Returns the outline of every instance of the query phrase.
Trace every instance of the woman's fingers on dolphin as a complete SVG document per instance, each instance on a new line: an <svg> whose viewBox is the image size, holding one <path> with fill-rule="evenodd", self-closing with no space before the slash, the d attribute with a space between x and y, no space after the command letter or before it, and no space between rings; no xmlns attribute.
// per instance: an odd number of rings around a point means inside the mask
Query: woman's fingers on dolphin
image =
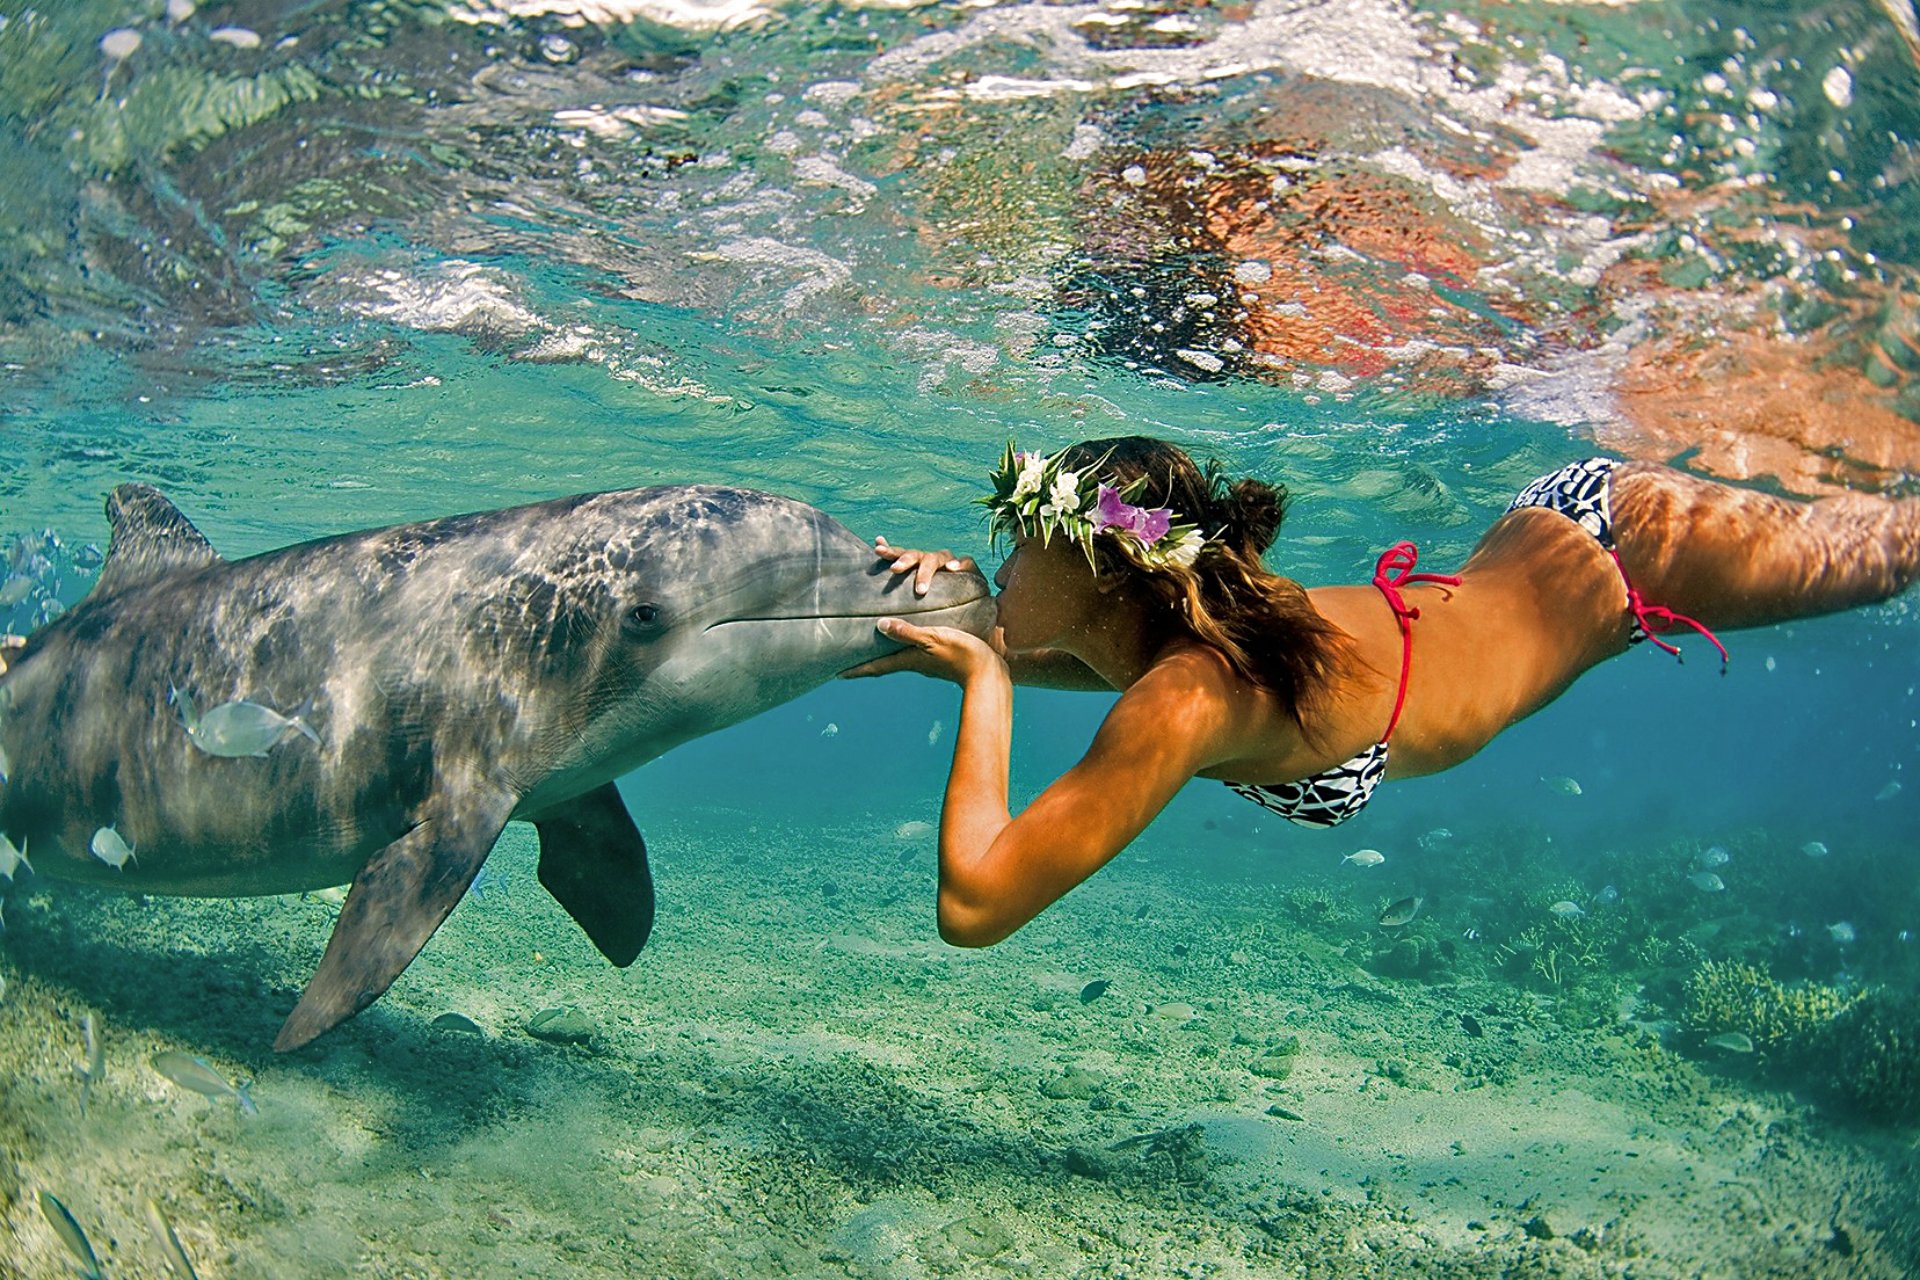
<svg viewBox="0 0 1920 1280"><path fill-rule="evenodd" d="M934 575L942 569L953 571L970 571L978 568L971 557L957 557L950 550L942 549L930 551L892 546L883 535L875 538L875 551L879 557L890 561L892 571L897 574L912 573L914 577L914 594L925 595L930 588Z"/></svg>

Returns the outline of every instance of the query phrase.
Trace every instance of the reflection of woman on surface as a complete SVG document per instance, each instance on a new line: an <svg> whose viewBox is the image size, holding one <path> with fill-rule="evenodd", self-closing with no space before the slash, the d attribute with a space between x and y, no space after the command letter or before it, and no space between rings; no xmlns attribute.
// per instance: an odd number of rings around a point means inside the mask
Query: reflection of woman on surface
<svg viewBox="0 0 1920 1280"><path fill-rule="evenodd" d="M1551 702L1582 672L1644 638L1677 653L1659 634L1686 625L1718 649L1710 628L1731 630L1828 612L1893 596L1920 575L1920 502L1851 495L1805 504L1722 485L1652 464L1585 460L1532 483L1486 533L1456 577L1413 573L1415 548L1403 542L1382 556L1372 585L1305 588L1261 566L1285 510L1285 491L1249 478L1230 483L1168 443L1131 437L1074 445L1052 456L1007 452L988 498L992 531L1014 543L997 576L1000 647L958 630L883 620L880 627L910 648L856 669L858 676L913 669L959 682L964 701L939 833L939 929L950 943L985 946L1006 937L1118 854L1193 776L1217 779L1290 820L1329 827L1358 812L1389 767L1396 778L1436 772L1468 759L1503 729ZM1007 805L1013 682L1122 691L1082 760L1014 816ZM877 550L922 590L940 568L972 567L948 553L895 549L877 539Z"/></svg>

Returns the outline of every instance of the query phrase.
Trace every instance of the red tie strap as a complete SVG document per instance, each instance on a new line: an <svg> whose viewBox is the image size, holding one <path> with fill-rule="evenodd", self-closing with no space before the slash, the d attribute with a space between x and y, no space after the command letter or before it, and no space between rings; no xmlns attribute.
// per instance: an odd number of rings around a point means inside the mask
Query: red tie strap
<svg viewBox="0 0 1920 1280"><path fill-rule="evenodd" d="M1377 562L1372 584L1380 591L1392 610L1403 641L1401 670L1395 704L1382 743L1389 740L1403 709L1410 671L1412 640L1411 621L1420 617L1419 609L1406 603L1399 588L1423 583L1431 583L1456 586L1461 582L1459 576L1414 572L1418 557L1417 545L1410 541L1401 541L1383 552Z"/></svg>

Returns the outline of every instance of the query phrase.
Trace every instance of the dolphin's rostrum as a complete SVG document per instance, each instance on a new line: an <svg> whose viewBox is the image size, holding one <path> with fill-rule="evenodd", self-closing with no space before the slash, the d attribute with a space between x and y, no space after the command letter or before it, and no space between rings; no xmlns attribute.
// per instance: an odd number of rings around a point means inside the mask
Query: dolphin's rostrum
<svg viewBox="0 0 1920 1280"><path fill-rule="evenodd" d="M540 836L539 879L614 964L631 964L650 932L654 907L646 849L613 780L679 743L763 711L897 645L875 632L877 617L906 614L983 633L994 617L989 591L978 573L942 573L921 598L849 530L809 505L764 493L716 486L669 486L581 496L328 538L228 563L156 489L125 484L107 502L113 538L99 581L87 599L31 636L0 679L0 743L15 767L0 791L0 834L32 850L41 873L150 893L225 896L287 893L353 882L320 966L274 1044L297 1048L378 998L458 902L509 819L533 821ZM309 702L316 744L297 737L262 756L216 756L196 748L166 701L174 687L211 706L242 698L277 707ZM94 832L113 827L139 855L118 871L89 852Z"/></svg>

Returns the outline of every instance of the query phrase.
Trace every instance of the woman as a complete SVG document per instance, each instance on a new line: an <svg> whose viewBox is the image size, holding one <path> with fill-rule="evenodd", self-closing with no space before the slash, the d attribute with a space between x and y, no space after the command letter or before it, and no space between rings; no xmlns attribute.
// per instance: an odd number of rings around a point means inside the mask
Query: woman
<svg viewBox="0 0 1920 1280"><path fill-rule="evenodd" d="M912 669L957 681L964 697L939 834L939 930L949 943L980 947L1002 940L1117 855L1192 777L1216 779L1291 820L1329 827L1359 811L1389 767L1396 778L1436 772L1469 758L1501 731L1553 700L1583 672L1642 638L1678 654L1658 633L1691 626L1726 657L1713 631L1759 626L1889 598L1920 576L1920 501L1850 495L1803 504L1712 482L1656 465L1588 459L1533 482L1492 526L1456 576L1416 573L1412 543L1383 554L1371 585L1306 588L1261 566L1287 506L1285 490L1250 478L1231 482L1164 441L1128 437L1077 444L1051 456L1006 452L987 499L992 532L1014 544L999 572L997 644L957 630L883 619L879 629L909 648L847 673L858 677ZM1015 816L1007 805L1013 682L1122 691L1084 757ZM898 549L877 538L876 551L923 591L938 570L973 567L950 553Z"/></svg>

